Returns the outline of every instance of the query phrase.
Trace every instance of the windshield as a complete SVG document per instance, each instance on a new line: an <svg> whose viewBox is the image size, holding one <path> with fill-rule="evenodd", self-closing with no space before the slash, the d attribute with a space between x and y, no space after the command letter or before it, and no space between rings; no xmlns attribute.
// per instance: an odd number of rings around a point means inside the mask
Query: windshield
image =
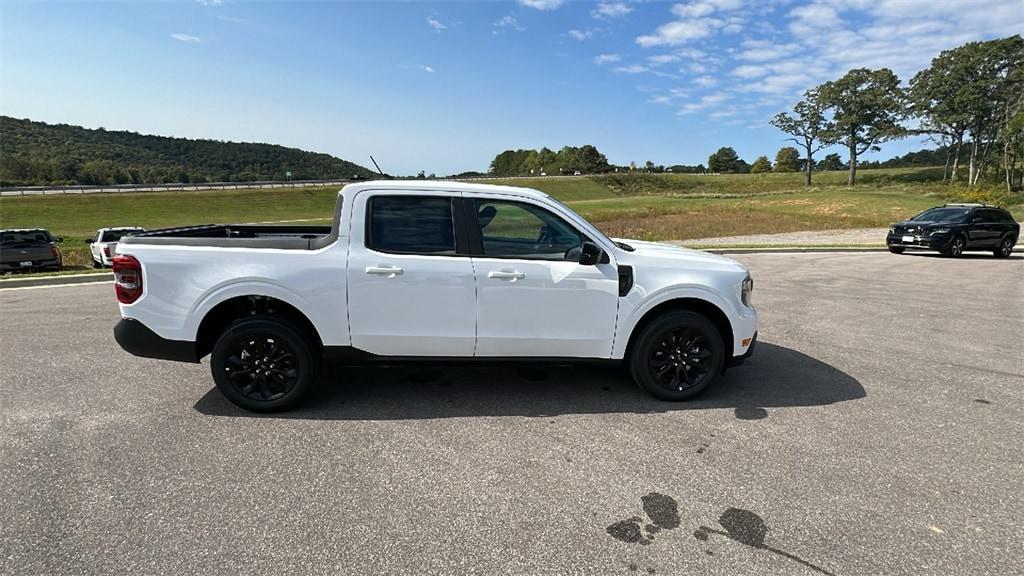
<svg viewBox="0 0 1024 576"><path fill-rule="evenodd" d="M549 195L548 199L556 203L571 214L575 216L578 221L584 223L588 224L590 229L600 238L605 240L608 244L615 244L612 240L605 235L592 224L565 204L557 199Z"/></svg>
<svg viewBox="0 0 1024 576"><path fill-rule="evenodd" d="M911 221L926 222L964 222L971 210L968 208L935 208L926 211L912 218Z"/></svg>
<svg viewBox="0 0 1024 576"><path fill-rule="evenodd" d="M109 230L104 232L101 239L101 242L117 242L124 236L130 235L140 230L135 229L124 229L120 230Z"/></svg>
<svg viewBox="0 0 1024 576"><path fill-rule="evenodd" d="M5 244L45 243L51 243L52 239L46 230L29 230L27 231L3 231L0 235L0 243Z"/></svg>

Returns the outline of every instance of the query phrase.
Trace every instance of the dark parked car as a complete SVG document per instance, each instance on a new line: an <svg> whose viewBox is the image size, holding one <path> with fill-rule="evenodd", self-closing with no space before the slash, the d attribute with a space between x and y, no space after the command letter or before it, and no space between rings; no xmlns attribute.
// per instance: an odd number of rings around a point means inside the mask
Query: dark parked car
<svg viewBox="0 0 1024 576"><path fill-rule="evenodd" d="M8 229L0 231L0 272L50 270L62 270L62 257L57 243L64 240L60 237L54 238L46 229Z"/></svg>
<svg viewBox="0 0 1024 576"><path fill-rule="evenodd" d="M991 251L997 257L1009 257L1019 237L1020 226L1006 210L992 206L980 204L947 204L923 212L906 221L894 224L890 227L886 240L889 251L900 255L906 249L936 250L948 257L958 257L966 250L978 250Z"/></svg>

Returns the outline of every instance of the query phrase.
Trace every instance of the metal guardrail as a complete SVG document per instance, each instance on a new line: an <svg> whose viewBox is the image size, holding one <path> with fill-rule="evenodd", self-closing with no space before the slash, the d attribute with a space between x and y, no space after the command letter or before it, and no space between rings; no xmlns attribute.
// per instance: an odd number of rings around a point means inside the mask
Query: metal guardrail
<svg viewBox="0 0 1024 576"><path fill-rule="evenodd" d="M137 184L104 185L100 186L87 185L6 187L0 188L0 196L62 195L71 194L128 193L178 191L225 190L235 189L268 188L313 187L343 186L352 180L301 180L279 181L225 182L201 183Z"/></svg>

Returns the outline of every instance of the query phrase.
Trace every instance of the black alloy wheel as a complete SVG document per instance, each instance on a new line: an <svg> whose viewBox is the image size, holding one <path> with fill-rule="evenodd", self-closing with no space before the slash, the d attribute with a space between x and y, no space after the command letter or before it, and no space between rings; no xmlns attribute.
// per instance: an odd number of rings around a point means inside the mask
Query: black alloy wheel
<svg viewBox="0 0 1024 576"><path fill-rule="evenodd" d="M722 371L725 353L722 337L715 325L704 316L694 312L680 310L668 312L646 325L638 336L631 354L630 363L633 377L641 387L656 398L673 401L686 399L699 393L710 385Z"/></svg>
<svg viewBox="0 0 1024 576"><path fill-rule="evenodd" d="M272 316L246 318L232 324L218 340L211 354L211 369L217 386L227 399L244 409L257 412L271 412L285 409L299 402L312 387L317 371L316 356L308 340L297 328L286 321Z"/></svg>
<svg viewBox="0 0 1024 576"><path fill-rule="evenodd" d="M958 235L951 242L948 248L942 253L948 257L957 258L963 254L965 247L965 242L962 236Z"/></svg>
<svg viewBox="0 0 1024 576"><path fill-rule="evenodd" d="M648 358L648 367L657 383L668 390L679 391L698 385L707 377L709 367L708 362L712 354L706 335L690 326L671 327L660 334Z"/></svg>
<svg viewBox="0 0 1024 576"><path fill-rule="evenodd" d="M896 254L900 254L904 253L905 249L905 248L898 246L889 246L888 249L891 253Z"/></svg>
<svg viewBox="0 0 1024 576"><path fill-rule="evenodd" d="M1008 258L1012 253L1013 248L1014 244L1013 240L1010 236L1006 236L1000 244L998 248L994 252L994 256L1001 258Z"/></svg>
<svg viewBox="0 0 1024 576"><path fill-rule="evenodd" d="M225 372L233 387L247 398L259 401L271 401L282 397L293 389L298 379L298 369L294 353L287 345L270 334L258 333L236 343L232 354L227 358Z"/></svg>

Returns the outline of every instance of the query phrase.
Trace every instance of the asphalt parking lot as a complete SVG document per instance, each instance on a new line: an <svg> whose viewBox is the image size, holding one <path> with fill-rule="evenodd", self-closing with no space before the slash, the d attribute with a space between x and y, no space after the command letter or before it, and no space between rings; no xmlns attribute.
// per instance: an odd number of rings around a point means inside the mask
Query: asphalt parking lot
<svg viewBox="0 0 1024 576"><path fill-rule="evenodd" d="M605 368L371 368L339 370L303 410L262 418L232 408L212 387L207 365L184 365L131 357L116 347L110 332L118 314L110 284L0 291L0 451L0 574L35 574L1006 574L1020 573L1024 555L1024 257L1001 260L982 255L953 260L913 254L741 254L752 271L762 320L758 355L695 402L667 405L647 397L623 373Z"/></svg>

